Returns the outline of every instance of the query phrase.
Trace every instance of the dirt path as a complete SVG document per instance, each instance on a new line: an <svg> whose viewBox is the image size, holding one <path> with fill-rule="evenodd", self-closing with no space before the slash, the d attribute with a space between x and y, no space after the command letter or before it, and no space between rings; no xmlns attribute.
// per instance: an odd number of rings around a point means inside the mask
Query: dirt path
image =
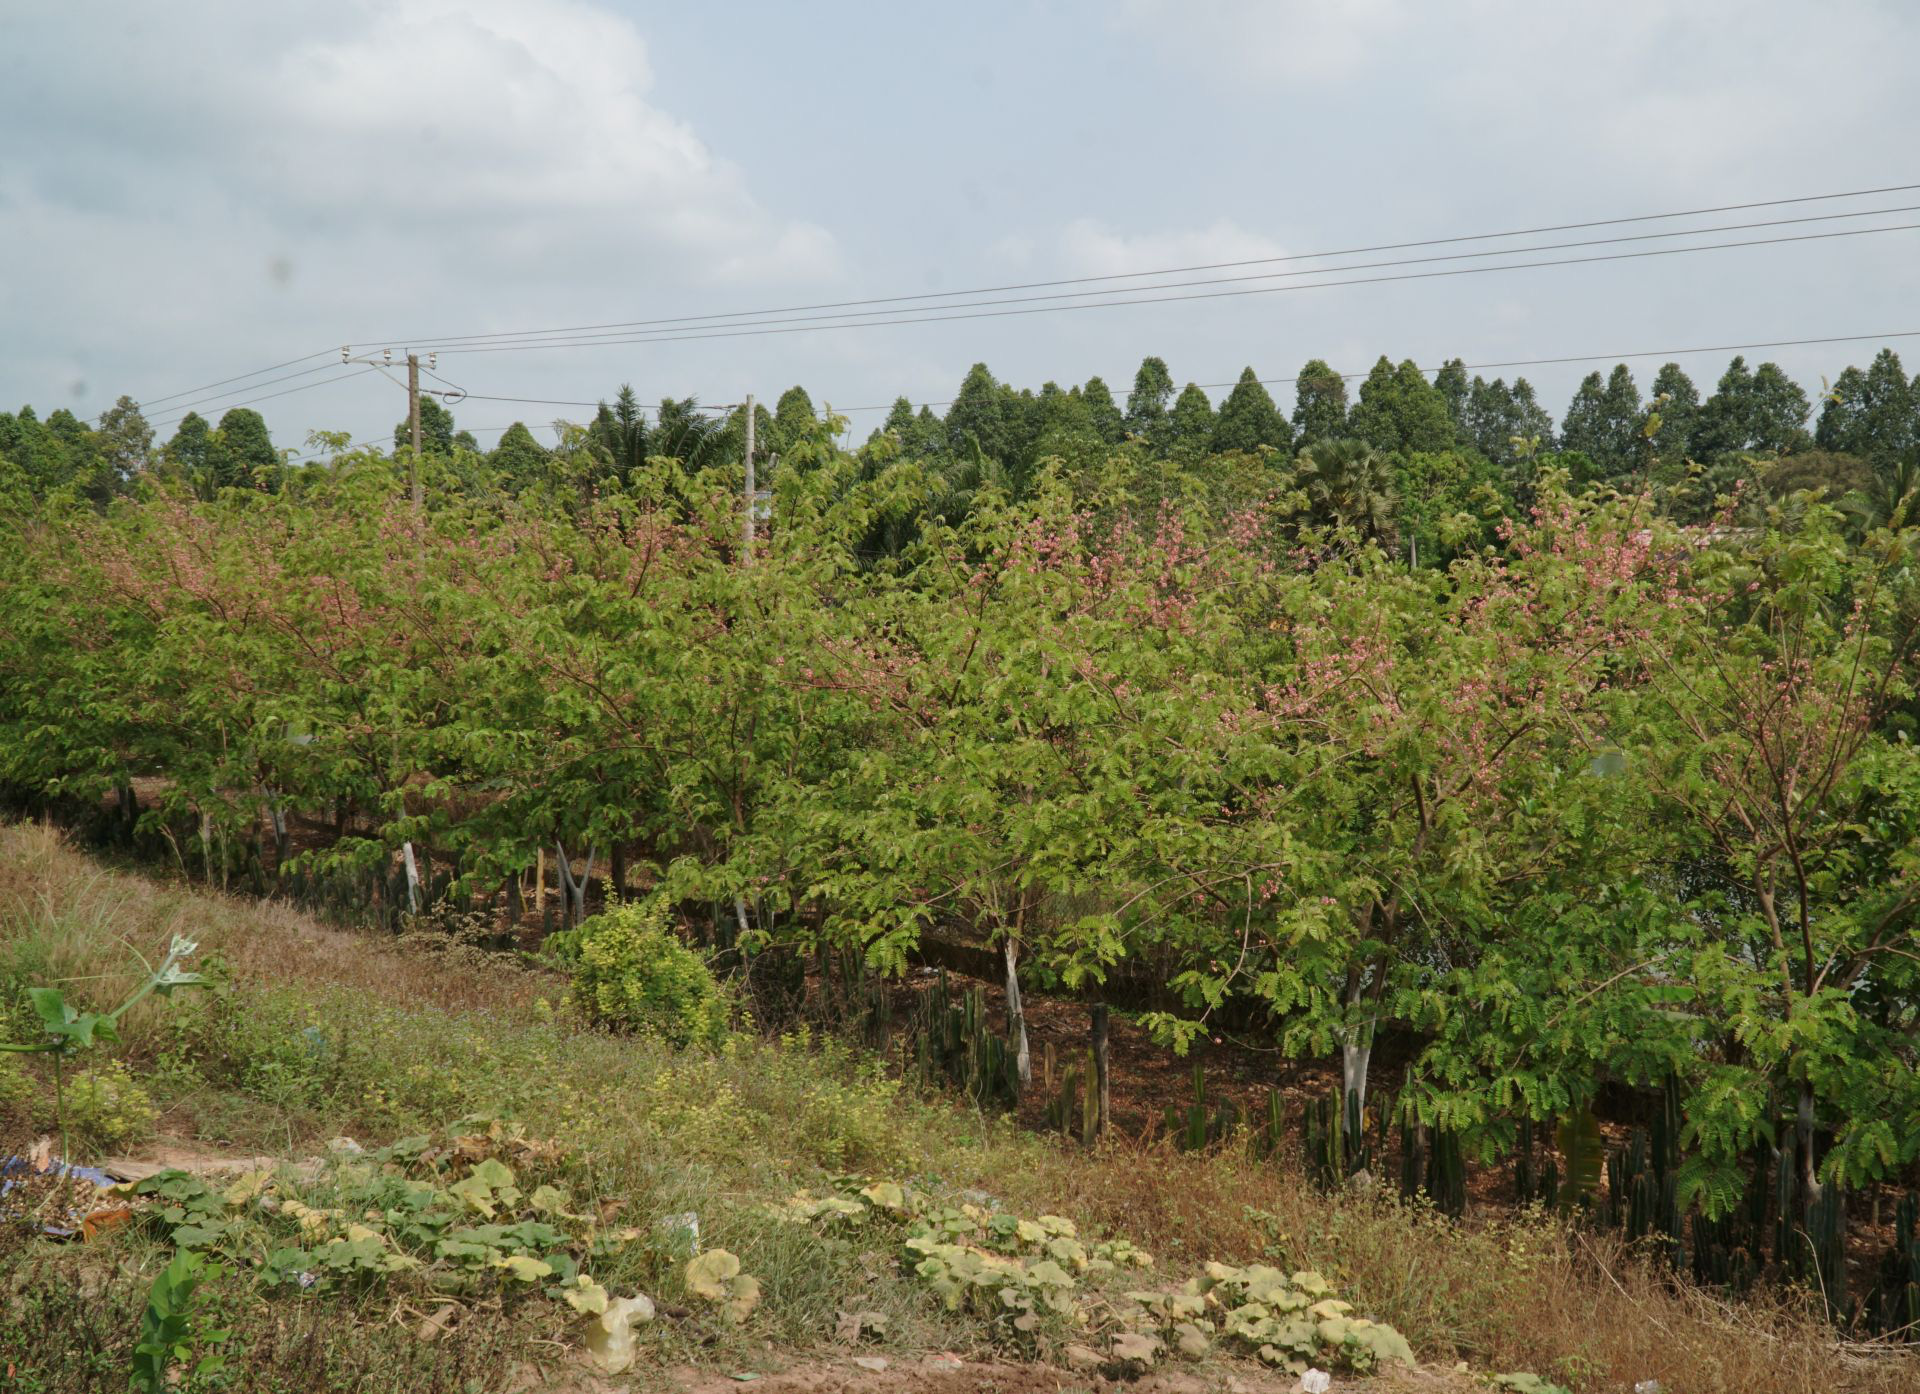
<svg viewBox="0 0 1920 1394"><path fill-rule="evenodd" d="M98 1164L99 1169L121 1181L132 1182L146 1179L163 1171L175 1169L206 1175L236 1175L247 1171L274 1170L283 1165L292 1165L296 1171L317 1173L321 1161L316 1158L298 1160L266 1155L236 1155L191 1138L159 1136L142 1146L137 1153L106 1158Z"/></svg>

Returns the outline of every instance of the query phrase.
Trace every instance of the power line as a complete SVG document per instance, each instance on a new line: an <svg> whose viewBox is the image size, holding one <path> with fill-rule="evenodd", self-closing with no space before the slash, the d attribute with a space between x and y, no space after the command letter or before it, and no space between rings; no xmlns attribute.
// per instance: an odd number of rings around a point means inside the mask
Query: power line
<svg viewBox="0 0 1920 1394"><path fill-rule="evenodd" d="M1241 276L1165 282L1144 286L953 302L913 311L918 314L931 310L976 309L1002 305L1093 299L1138 293L1143 290L1161 291L1269 280L1291 279L1510 255L1632 243L1920 211L1920 204L1698 228L1573 241L1528 247L1453 253L1289 271L1268 271ZM874 318L879 315L902 315L907 311L865 311L745 320L726 329L742 329L786 324L862 320L885 324L895 320ZM585 343L616 338L615 332L575 335L569 342ZM551 340L529 337L523 343L535 347ZM666 335L677 331L656 329L648 334ZM620 336L618 342L633 342L637 339ZM441 344L449 352L458 350Z"/></svg>
<svg viewBox="0 0 1920 1394"><path fill-rule="evenodd" d="M464 400L589 407L597 409L608 404L605 400L589 401L562 399L548 399L468 393ZM701 403L691 398L682 401L634 404L642 409L661 410L668 406L699 411L732 411L739 408L740 403Z"/></svg>
<svg viewBox="0 0 1920 1394"><path fill-rule="evenodd" d="M1674 358L1714 353L1741 353L1755 350L1920 338L1920 330L1751 341L1593 354L1564 355L1461 363L1464 371L1478 372L1500 369L1653 358ZM599 406L592 402L471 394L467 400L477 400L566 405ZM337 454L384 439L372 438L332 450L307 451L289 457L296 461L330 453ZM892 410L896 403L831 408L836 415ZM476 433L504 431L523 421L504 425L464 426L460 430ZM1299 380L1297 375L1256 378L1264 386L1293 384ZM952 406L952 399L909 402L911 408ZM1235 381L1195 384L1205 390L1229 389L1239 384ZM1366 378L1366 372L1335 373L1346 382ZM716 405L701 410L733 409L734 404ZM1437 367L1421 367L1422 373L1435 374ZM641 405L657 409L659 404L650 403Z"/></svg>
<svg viewBox="0 0 1920 1394"><path fill-rule="evenodd" d="M1199 264L1151 270L1005 284L958 291L941 291L723 313L523 331L500 331L488 334L444 336L437 342L471 344L662 325L690 325L702 322L762 318L771 315L945 299L952 300L1011 291L1140 280L1160 276L1503 239L1766 208L1824 202L1911 191L1920 184L1904 184L1540 226L1503 231L1373 244L1330 251ZM140 401L145 411L329 355L333 350L320 350L252 371ZM559 405L595 405L577 402L553 402ZM249 383L248 392L267 383ZM1538 249L1513 248L1514 252Z"/></svg>
<svg viewBox="0 0 1920 1394"><path fill-rule="evenodd" d="M1181 266L1142 271L1004 284L963 290L930 292L719 313L519 331L500 331L471 335L413 336L403 341L443 345L649 327L888 304L894 304L1142 278L1429 247L1618 226L1671 219L1872 196L1920 189L1920 184L1898 185L1568 223L1512 230L1385 243L1326 251Z"/></svg>
<svg viewBox="0 0 1920 1394"><path fill-rule="evenodd" d="M161 396L141 400L139 404L143 410L174 400L238 382L286 367L290 367L316 357L329 356L333 350L320 350L246 373Z"/></svg>
<svg viewBox="0 0 1920 1394"><path fill-rule="evenodd" d="M1663 248L1487 266L1453 268L1275 286L1263 286L1167 296L1140 296L1087 303L907 316L850 323L812 324L779 327L714 329L691 333L659 333L643 336L581 340L552 339L463 349L467 353L525 352L546 348L602 347L802 333L1043 314L1139 305L1233 298L1291 292L1580 265L1854 237L1918 229L1920 224L1902 224L1866 229L1852 229L1673 248Z"/></svg>
<svg viewBox="0 0 1920 1394"><path fill-rule="evenodd" d="M597 408L604 402L561 399L543 399L514 396L503 396L473 393L468 393L465 400L506 402L545 405L565 405ZM640 404L657 408L659 404Z"/></svg>
<svg viewBox="0 0 1920 1394"><path fill-rule="evenodd" d="M218 411L229 410L284 396L312 390L359 376L360 372L348 372L300 386L236 401L225 401L220 408L210 408L208 414ZM189 409L180 416L149 423L156 430L166 426L176 425L188 415L197 414ZM361 371L375 371L370 368Z"/></svg>
<svg viewBox="0 0 1920 1394"><path fill-rule="evenodd" d="M246 387L234 389L243 392L251 392L259 388L307 377L327 371L337 365L330 362L324 362L319 365L281 376L250 383ZM178 413L182 415L207 403L221 401L227 394L215 392L184 402L177 402L165 409L166 414ZM137 404L143 412L152 404L142 402Z"/></svg>
<svg viewBox="0 0 1920 1394"><path fill-rule="evenodd" d="M1754 201L1656 213L1571 222L1502 231L1373 244L1330 251L1189 265L1151 270L994 285L967 290L931 292L720 313L523 331L498 331L490 334L441 336L436 342L469 344L660 325L688 325L700 322L757 318L781 314L960 298L1013 291L1138 280L1167 275L1476 242L1775 207L1817 203L1911 191L1920 184L1902 184L1811 195ZM141 400L141 409L148 410L330 355L332 349L322 349L248 372ZM251 383L247 390L267 384ZM404 337L386 342L409 342Z"/></svg>

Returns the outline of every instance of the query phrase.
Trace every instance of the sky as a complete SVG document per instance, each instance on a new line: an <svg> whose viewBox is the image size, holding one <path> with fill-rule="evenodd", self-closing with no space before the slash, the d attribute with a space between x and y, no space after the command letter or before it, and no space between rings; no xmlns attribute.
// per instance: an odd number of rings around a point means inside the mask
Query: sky
<svg viewBox="0 0 1920 1394"><path fill-rule="evenodd" d="M879 327L484 352L468 336L738 312L1238 261L1920 182L1910 134L1920 127L1920 5L1864 0L1633 0L1545 5L1533 0L1109 0L1105 3L644 3L628 0L188 0L166 6L69 0L0 6L0 51L14 55L0 93L0 404L96 415L123 392L145 403L163 440L182 411L253 403L285 447L320 429L387 437L406 407L400 374L337 366L339 345L364 355L444 343L428 385L466 390L454 414L488 446L510 421L580 420L619 387L721 404L802 384L867 434L895 396L944 402L976 360L1022 387L1104 376L1122 395L1143 355L1163 356L1178 383L1289 376L1313 356L1359 374L1381 354L1430 366L1920 330L1920 230L1478 275ZM1536 238L1537 242L1920 205L1914 191ZM1879 346L1868 341L1748 353L1780 362L1811 390ZM1920 222L1919 211L1694 238L1717 242ZM1556 415L1594 362L1523 368ZM1707 388L1728 353L1679 358ZM1920 337L1890 342L1920 367ZM1661 358L1632 360L1644 386Z"/></svg>

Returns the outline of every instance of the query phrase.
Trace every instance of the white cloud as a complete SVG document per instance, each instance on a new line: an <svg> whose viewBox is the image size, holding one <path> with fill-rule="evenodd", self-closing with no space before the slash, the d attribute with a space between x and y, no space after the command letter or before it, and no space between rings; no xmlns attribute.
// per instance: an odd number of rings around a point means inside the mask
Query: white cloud
<svg viewBox="0 0 1920 1394"><path fill-rule="evenodd" d="M836 239L822 226L766 208L739 169L654 99L649 45L628 19L584 0L209 0L148 13L79 0L9 23L26 50L62 58L16 68L0 98L0 313L16 330L0 348L0 378L96 411L116 392L175 387L152 381L155 344L175 345L166 378L218 377L221 366L286 358L330 337L475 331L702 310L733 287L785 295L843 275ZM369 390L343 387L289 399L300 407ZM76 344L67 362L50 362L48 343Z"/></svg>
<svg viewBox="0 0 1920 1394"><path fill-rule="evenodd" d="M1077 275L1123 275L1186 266L1199 266L1269 259L1285 255L1283 247L1268 238L1239 227L1229 219L1221 218L1199 228L1127 234L1092 219L1074 220L1059 232L1058 245L1062 262Z"/></svg>
<svg viewBox="0 0 1920 1394"><path fill-rule="evenodd" d="M397 0L350 10L356 22L288 43L269 67L242 80L237 91L262 139L295 157L251 172L260 191L323 211L340 207L393 209L396 220L451 221L482 241L503 225L534 223L555 242L612 232L632 251L651 245L690 255L688 268L703 279L732 282L827 274L835 267L832 239L820 228L778 221L754 200L737 169L716 157L687 125L649 103L650 59L642 36L620 17L572 0Z"/></svg>

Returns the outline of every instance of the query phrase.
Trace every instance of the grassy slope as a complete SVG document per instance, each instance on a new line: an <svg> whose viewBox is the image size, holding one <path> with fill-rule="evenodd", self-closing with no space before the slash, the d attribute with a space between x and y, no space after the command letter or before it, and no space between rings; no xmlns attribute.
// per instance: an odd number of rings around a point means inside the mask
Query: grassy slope
<svg viewBox="0 0 1920 1394"><path fill-rule="evenodd" d="M340 1133L373 1145L478 1112L519 1119L574 1149L574 1188L632 1217L697 1210L706 1242L734 1249L768 1294L748 1336L697 1349L662 1325L658 1358L739 1365L820 1346L841 1310L855 1305L887 1311L892 1354L945 1348L987 1354L979 1329L940 1312L878 1256L766 1218L759 1206L849 1171L982 1189L1019 1213L1064 1213L1097 1235L1124 1235L1158 1255L1163 1277L1183 1277L1208 1257L1322 1269L1361 1310L1399 1327L1425 1362L1537 1372L1589 1388L1624 1388L1649 1377L1680 1391L1908 1390L1920 1386L1920 1362L1843 1352L1792 1307L1728 1309L1697 1294L1672 1293L1655 1274L1592 1238L1571 1243L1545 1221L1460 1227L1377 1200L1331 1200L1236 1154L1200 1158L1113 1145L1089 1154L939 1102L908 1098L861 1057L829 1041L740 1039L718 1056L687 1055L579 1029L560 1005L564 983L493 959L341 934L287 908L208 896L103 868L37 827L0 827L0 987L15 1035L28 1028L16 1005L23 984L60 979L90 1002L108 1002L130 978L125 943L149 951L174 931L190 935L231 976L231 991L140 1010L128 1024L126 1051L164 1106L161 1130L242 1151L304 1155ZM393 1342L399 1304L376 1296L360 1301L357 1322L250 1314L285 1347L289 1369L361 1365L372 1389L420 1345ZM413 1376L413 1388L462 1387L457 1366L498 1371L562 1334L558 1316L536 1301L516 1313L480 1314L433 1350L444 1371ZM131 1305L160 1254L129 1249L101 1300L59 1316L50 1297L38 1319L84 1344L89 1323ZM671 1297L679 1280L671 1265L638 1253L608 1281ZM0 1262L31 1269L50 1260L17 1244ZM358 1388L344 1373L336 1383L283 1386ZM56 1291L44 1273L25 1287Z"/></svg>

